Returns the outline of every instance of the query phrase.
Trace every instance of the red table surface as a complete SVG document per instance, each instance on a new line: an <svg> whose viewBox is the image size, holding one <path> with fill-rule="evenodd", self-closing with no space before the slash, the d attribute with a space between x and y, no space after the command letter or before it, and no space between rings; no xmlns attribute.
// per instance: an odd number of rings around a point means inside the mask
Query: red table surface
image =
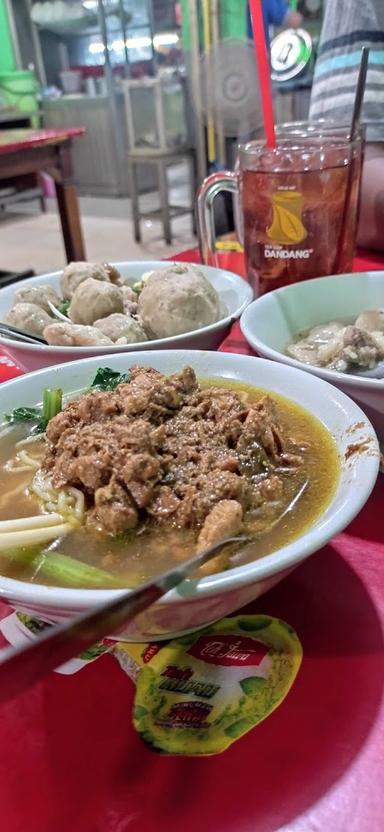
<svg viewBox="0 0 384 832"><path fill-rule="evenodd" d="M382 703L384 672L383 635L384 609L384 529L379 518L384 496L384 481L382 476L365 508L346 531L313 556L274 589L248 607L247 611L280 616L294 626L303 644L304 659L296 681L284 704L269 718L219 757L183 758L156 755L143 745L130 724L134 686L108 654L73 676L50 675L27 694L3 708L0 721L0 825L2 832L176 832L275 832L382 832L384 826L383 764L384 760L384 711ZM247 351L237 328L222 348ZM383 259L362 257L355 262L358 269L384 267ZM222 262L229 268L242 269L238 255L226 255ZM190 252L179 259L198 259Z"/></svg>
<svg viewBox="0 0 384 832"><path fill-rule="evenodd" d="M82 136L85 132L85 128L79 127L77 128L66 128L22 129L13 129L0 131L0 154L21 151L33 147L59 143L77 137Z"/></svg>

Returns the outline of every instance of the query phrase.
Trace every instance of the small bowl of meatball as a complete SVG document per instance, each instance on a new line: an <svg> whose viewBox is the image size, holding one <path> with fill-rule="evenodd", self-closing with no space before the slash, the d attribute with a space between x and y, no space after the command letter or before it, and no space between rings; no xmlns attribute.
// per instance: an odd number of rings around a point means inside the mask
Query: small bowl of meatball
<svg viewBox="0 0 384 832"><path fill-rule="evenodd" d="M85 357L149 349L216 349L253 298L252 288L244 279L229 271L187 263L156 261L131 261L111 264L105 263L75 262L69 264L61 271L27 279L0 289L0 320L33 336L44 339L43 343L24 343L0 334L0 344L3 351L25 372Z"/></svg>

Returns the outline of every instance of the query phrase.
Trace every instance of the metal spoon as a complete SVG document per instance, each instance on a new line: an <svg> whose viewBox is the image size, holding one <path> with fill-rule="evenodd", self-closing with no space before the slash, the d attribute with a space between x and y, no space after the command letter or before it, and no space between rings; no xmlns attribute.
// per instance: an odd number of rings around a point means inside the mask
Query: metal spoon
<svg viewBox="0 0 384 832"><path fill-rule="evenodd" d="M180 584L191 574L215 555L226 545L248 541L247 537L238 536L224 539L188 559L180 565L143 584L135 590L130 590L119 593L118 598L105 604L97 604L92 611L82 614L63 624L44 632L33 641L19 648L6 648L0 652L0 703L5 702L20 694L38 681L48 672L53 670L73 657L78 655L107 635L115 633L144 610L172 589Z"/></svg>
<svg viewBox="0 0 384 832"><path fill-rule="evenodd" d="M47 341L42 337L35 335L15 327L7 323L0 322L0 335L3 335L13 340L20 341L28 343L35 343L47 345Z"/></svg>

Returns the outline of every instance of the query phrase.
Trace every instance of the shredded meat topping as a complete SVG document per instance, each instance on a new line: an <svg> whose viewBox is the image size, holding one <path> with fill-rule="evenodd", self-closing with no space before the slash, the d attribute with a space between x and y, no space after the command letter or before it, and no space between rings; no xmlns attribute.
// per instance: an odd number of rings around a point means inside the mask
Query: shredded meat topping
<svg viewBox="0 0 384 832"><path fill-rule="evenodd" d="M241 393L221 388L200 389L191 367L168 377L153 369L133 367L129 383L120 384L113 392L89 392L66 406L63 411L51 420L47 428L48 448L42 465L50 475L54 487L74 486L85 492L89 522L108 532L116 533L133 528L146 519L200 529L200 541L216 541L221 534L239 531L246 510L281 496L282 482L278 475L278 467L300 464L296 448L289 439L285 439L279 426L274 402L267 396L249 404Z"/></svg>

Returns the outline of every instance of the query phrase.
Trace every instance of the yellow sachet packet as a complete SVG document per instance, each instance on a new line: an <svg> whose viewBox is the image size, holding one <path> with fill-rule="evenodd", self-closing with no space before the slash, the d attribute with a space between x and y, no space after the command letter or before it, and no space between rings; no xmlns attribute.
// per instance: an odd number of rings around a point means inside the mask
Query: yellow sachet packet
<svg viewBox="0 0 384 832"><path fill-rule="evenodd" d="M264 719L283 701L295 679L302 659L302 648L296 633L287 623L269 616L255 615L240 615L232 618L226 618L202 630L180 637L165 644L119 644L117 652L121 664L136 681L136 691L133 713L134 726L144 741L154 749L168 754L199 755L212 755L222 751Z"/></svg>

